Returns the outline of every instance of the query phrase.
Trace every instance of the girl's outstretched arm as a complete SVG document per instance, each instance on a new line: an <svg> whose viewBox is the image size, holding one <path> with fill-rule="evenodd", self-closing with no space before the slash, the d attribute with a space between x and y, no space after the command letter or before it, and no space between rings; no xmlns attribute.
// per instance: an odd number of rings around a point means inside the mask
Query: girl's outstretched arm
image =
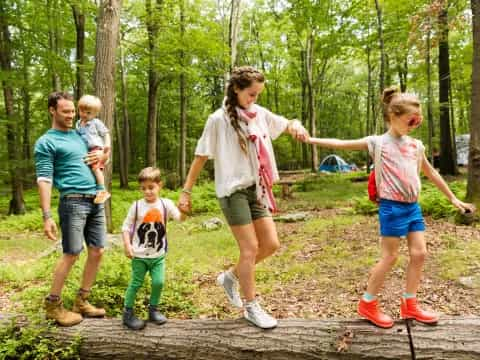
<svg viewBox="0 0 480 360"><path fill-rule="evenodd" d="M368 146L366 138L359 139L353 140L343 140L331 138L317 138L311 137L305 142L327 148L335 149L352 150L367 150Z"/></svg>
<svg viewBox="0 0 480 360"><path fill-rule="evenodd" d="M450 189L448 185L441 176L436 170L430 163L426 157L424 152L423 156L422 167L423 172L436 186L449 200L449 201L463 213L468 212L474 212L476 207L472 204L463 202L458 199L453 193Z"/></svg>

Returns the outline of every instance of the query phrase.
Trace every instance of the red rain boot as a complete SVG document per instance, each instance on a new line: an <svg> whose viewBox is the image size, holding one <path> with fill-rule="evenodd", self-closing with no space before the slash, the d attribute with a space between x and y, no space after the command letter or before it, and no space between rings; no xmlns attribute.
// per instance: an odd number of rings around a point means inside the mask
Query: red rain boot
<svg viewBox="0 0 480 360"><path fill-rule="evenodd" d="M394 324L393 319L389 316L383 313L379 309L377 300L366 301L362 298L359 302L358 307L358 314L363 318L367 319L375 325L382 328L391 328Z"/></svg>
<svg viewBox="0 0 480 360"><path fill-rule="evenodd" d="M416 321L428 324L433 324L438 322L438 315L432 312L425 311L420 308L417 302L417 298L408 298L406 299L402 297L401 302L400 310L400 314L402 319L415 319Z"/></svg>

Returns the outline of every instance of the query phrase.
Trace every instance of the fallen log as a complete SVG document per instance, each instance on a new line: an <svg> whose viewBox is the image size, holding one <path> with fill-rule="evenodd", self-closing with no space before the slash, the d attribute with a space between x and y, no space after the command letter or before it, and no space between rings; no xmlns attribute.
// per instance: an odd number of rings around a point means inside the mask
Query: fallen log
<svg viewBox="0 0 480 360"><path fill-rule="evenodd" d="M85 319L81 324L70 328L58 328L57 332L48 335L69 344L77 335L81 336L80 355L81 359L130 359L134 358L207 360L226 359L273 359L277 360L296 359L411 359L411 355L405 322L399 320L392 329L379 329L362 320L314 320L284 319L279 321L279 326L272 330L261 330L249 324L243 319L222 321L216 320L170 320L166 325L160 326L149 323L145 329L140 331L131 331L123 326L120 319ZM411 327L414 346L417 359L455 360L480 359L480 317L462 318L455 317L441 319L439 326L429 326L416 323Z"/></svg>

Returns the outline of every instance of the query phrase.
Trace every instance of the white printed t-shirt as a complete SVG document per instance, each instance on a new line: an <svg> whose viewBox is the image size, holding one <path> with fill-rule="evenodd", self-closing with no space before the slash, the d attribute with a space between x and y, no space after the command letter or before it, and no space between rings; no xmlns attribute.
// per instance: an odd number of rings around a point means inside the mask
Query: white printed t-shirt
<svg viewBox="0 0 480 360"><path fill-rule="evenodd" d="M381 162L381 178L380 187L377 191L380 199L384 199L402 202L411 203L416 202L420 193L421 187L421 183L419 175L419 156L423 156L425 148L421 141L406 135L397 138L388 133L378 136L369 136L365 138L367 142L370 156L375 160L375 147L380 136L382 137Z"/></svg>
<svg viewBox="0 0 480 360"><path fill-rule="evenodd" d="M165 218L179 221L181 216L180 212L171 199L162 198L153 203L149 203L142 199L137 201L132 204L124 221L122 227L122 232L126 231L131 232L135 223L135 228L133 233L132 248L134 257L143 258L156 258L165 254L167 250L167 246ZM166 209L166 217L164 212Z"/></svg>

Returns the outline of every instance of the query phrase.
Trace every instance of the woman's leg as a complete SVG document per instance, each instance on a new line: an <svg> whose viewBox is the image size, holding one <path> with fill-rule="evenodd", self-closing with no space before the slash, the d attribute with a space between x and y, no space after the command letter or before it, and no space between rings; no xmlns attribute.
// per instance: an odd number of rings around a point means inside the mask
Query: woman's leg
<svg viewBox="0 0 480 360"><path fill-rule="evenodd" d="M278 250L280 246L277 233L275 224L272 217L263 217L253 221L253 223L258 241L258 250L255 262L258 263L266 258L270 256Z"/></svg>
<svg viewBox="0 0 480 360"><path fill-rule="evenodd" d="M238 277L241 289L247 302L253 300L255 297L255 265L259 247L254 225L252 223L245 225L236 225L230 226L232 232L238 244L240 252L240 256L237 264L231 271Z"/></svg>
<svg viewBox="0 0 480 360"><path fill-rule="evenodd" d="M381 237L382 253L382 257L380 261L372 268L370 276L367 287L367 293L374 296L378 293L383 284L385 280L385 276L392 268L396 261L398 257L399 243L399 237Z"/></svg>
<svg viewBox="0 0 480 360"><path fill-rule="evenodd" d="M273 253L278 247L278 241L274 224L271 218L257 219L252 224L237 226L231 226L232 231L239 245L240 251L240 259L233 271L238 278L246 300L244 315L246 319L261 328L267 329L272 328L277 326L277 320L264 311L255 298L255 264Z"/></svg>
<svg viewBox="0 0 480 360"><path fill-rule="evenodd" d="M233 274L238 278L243 292L247 302L253 300L255 296L255 264L272 255L280 247L275 225L271 217L264 217L253 221L253 228L251 224L236 226L230 226L239 246L240 252L240 258L238 263L232 270Z"/></svg>
<svg viewBox="0 0 480 360"><path fill-rule="evenodd" d="M409 263L407 268L406 281L406 293L411 294L416 294L420 283L422 272L426 257L427 253L426 244L423 231L419 231L415 232L410 232L407 237L408 241L408 246L410 258Z"/></svg>

